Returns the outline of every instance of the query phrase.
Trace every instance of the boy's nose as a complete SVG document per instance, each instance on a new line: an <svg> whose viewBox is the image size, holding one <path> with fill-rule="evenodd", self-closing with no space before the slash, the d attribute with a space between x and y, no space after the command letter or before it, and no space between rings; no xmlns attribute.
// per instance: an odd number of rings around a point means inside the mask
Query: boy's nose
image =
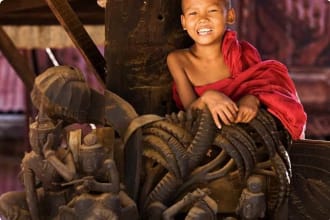
<svg viewBox="0 0 330 220"><path fill-rule="evenodd" d="M200 20L199 18L199 23L203 23L208 22L208 18L205 16L201 16Z"/></svg>

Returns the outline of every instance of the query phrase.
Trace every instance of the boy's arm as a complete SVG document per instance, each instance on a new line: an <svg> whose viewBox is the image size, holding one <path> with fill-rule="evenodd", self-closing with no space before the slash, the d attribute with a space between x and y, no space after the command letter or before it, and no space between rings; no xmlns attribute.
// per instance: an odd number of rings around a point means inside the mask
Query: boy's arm
<svg viewBox="0 0 330 220"><path fill-rule="evenodd" d="M220 118L223 123L228 125L235 121L238 109L236 105L230 98L223 94L217 91L212 90L206 91L200 98L194 93L193 87L184 70L184 55L179 51L174 51L168 55L167 60L167 64L170 72L176 84L178 94L180 98L182 104L185 110L192 108L202 108L206 105L209 109L211 113L215 123L218 128L221 128Z"/></svg>
<svg viewBox="0 0 330 220"><path fill-rule="evenodd" d="M251 121L257 114L260 104L260 102L258 98L256 96L247 94L249 95L247 95L243 96L237 103L238 107L238 111L237 118L236 117L235 123L247 123Z"/></svg>
<svg viewBox="0 0 330 220"><path fill-rule="evenodd" d="M167 57L167 65L169 70L176 85L177 91L184 109L187 110L198 97L197 96L194 91L191 83L187 76L183 67L183 58L179 51L175 51L170 53Z"/></svg>
<svg viewBox="0 0 330 220"><path fill-rule="evenodd" d="M216 125L219 129L221 128L221 124L220 119L224 124L229 125L235 121L237 114L238 108L235 102L232 101L229 97L222 93L218 91L214 90L209 90L205 92L204 93L200 98L201 101L206 104L212 115L214 121Z"/></svg>

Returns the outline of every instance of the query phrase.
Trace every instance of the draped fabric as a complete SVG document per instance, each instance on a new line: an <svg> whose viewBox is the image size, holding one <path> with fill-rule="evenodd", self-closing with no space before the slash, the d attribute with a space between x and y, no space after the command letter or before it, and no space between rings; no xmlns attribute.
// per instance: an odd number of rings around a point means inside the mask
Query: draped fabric
<svg viewBox="0 0 330 220"><path fill-rule="evenodd" d="M307 118L302 105L298 97L294 83L290 77L286 66L279 62L274 60L270 60L262 61L258 52L252 45L245 41L237 41L236 32L229 30L225 34L222 46L222 52L226 63L229 68L231 73L230 77L210 84L194 87L196 94L200 96L207 90L216 90L225 94L233 100L237 101L243 96L247 94L251 94L259 98L260 102L265 106L269 112L279 119L291 135L293 139L298 139L303 137L304 130ZM173 84L173 97L178 107L183 108L177 92L175 84Z"/></svg>

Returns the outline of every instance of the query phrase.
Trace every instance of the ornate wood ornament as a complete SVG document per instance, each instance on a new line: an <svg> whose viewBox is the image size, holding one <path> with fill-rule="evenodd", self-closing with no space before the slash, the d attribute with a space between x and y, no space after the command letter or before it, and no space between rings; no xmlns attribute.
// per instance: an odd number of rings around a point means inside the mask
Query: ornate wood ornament
<svg viewBox="0 0 330 220"><path fill-rule="evenodd" d="M97 123L97 129L86 135L81 132L69 134L63 129L62 141L68 145L60 147L55 145L51 134L43 141L40 155L32 151L25 156L33 155L34 160L25 158L22 161L25 180L32 177L34 172L41 181L45 176L54 177L49 170L38 171L39 163L44 163L60 177L53 181L43 181L39 185L32 181L25 187L25 192L8 192L0 197L0 214L7 219L15 219L16 215L23 219L42 219L48 212L43 211L51 205L51 219L171 219L175 218L184 219L285 219L289 217L293 219L312 218L323 219L328 215L329 203L314 199L316 195L322 195L319 199L326 201L329 194L327 187L329 183L329 169L324 155L329 155L330 146L327 142L323 143L310 141L293 142L279 121L262 108L255 119L249 123L225 126L220 130L216 128L208 110L203 110L173 113L163 117L152 115L137 115L128 103L109 91L102 94L95 94L81 78L79 71L67 66L50 68L37 77L32 94L33 103L54 120L62 119L64 126L73 123ZM73 94L68 102L56 99L66 94ZM115 132L115 136L108 132L97 132L98 130L111 128ZM63 159L58 150L68 155L70 159ZM77 105L81 107L84 111L76 112ZM46 183L55 184L55 190ZM105 141L110 135L115 139ZM74 168L64 168L73 163ZM35 189L37 197L32 196ZM62 116L60 109L65 109ZM103 113L94 116L95 112ZM54 71L58 74L48 74ZM81 93L80 89L87 90Z"/></svg>

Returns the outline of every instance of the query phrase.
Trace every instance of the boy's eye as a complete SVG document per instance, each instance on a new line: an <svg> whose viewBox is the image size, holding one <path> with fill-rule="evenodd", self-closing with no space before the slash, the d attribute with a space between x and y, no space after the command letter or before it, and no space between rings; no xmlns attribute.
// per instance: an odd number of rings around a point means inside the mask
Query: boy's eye
<svg viewBox="0 0 330 220"><path fill-rule="evenodd" d="M194 12L189 12L188 15L196 15L198 13L196 12L192 11Z"/></svg>
<svg viewBox="0 0 330 220"><path fill-rule="evenodd" d="M212 9L207 12L217 12L219 10L215 9Z"/></svg>

